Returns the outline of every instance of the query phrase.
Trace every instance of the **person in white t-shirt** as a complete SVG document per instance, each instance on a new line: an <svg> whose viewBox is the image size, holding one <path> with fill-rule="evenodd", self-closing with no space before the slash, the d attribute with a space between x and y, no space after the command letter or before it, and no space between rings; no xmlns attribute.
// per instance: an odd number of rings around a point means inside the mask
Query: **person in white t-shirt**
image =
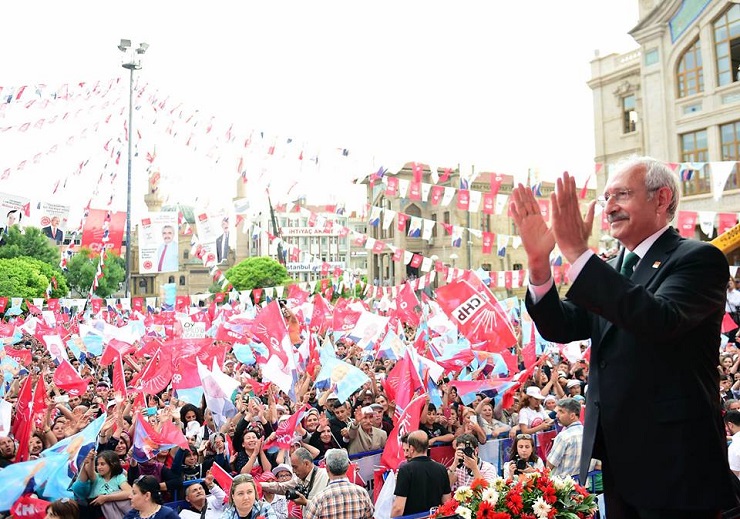
<svg viewBox="0 0 740 519"><path fill-rule="evenodd" d="M541 393L538 387L531 386L526 389L525 395L523 397L519 414L519 425L521 433L528 434L533 434L548 429L553 425L554 421L542 406L542 402L545 398Z"/></svg>
<svg viewBox="0 0 740 519"><path fill-rule="evenodd" d="M740 478L740 411L730 410L725 414L724 419L728 429L732 435L732 441L728 448L728 457L730 468L735 475Z"/></svg>

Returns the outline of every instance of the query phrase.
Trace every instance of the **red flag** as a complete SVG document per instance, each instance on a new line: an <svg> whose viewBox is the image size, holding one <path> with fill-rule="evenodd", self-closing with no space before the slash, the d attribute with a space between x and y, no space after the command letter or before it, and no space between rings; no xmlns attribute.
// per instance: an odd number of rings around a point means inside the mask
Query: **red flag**
<svg viewBox="0 0 740 519"><path fill-rule="evenodd" d="M18 444L15 462L27 461L29 457L29 449L28 445L33 425L33 392L31 376L28 376L24 381L20 391L19 396L16 402L16 412L15 419L11 426L11 431Z"/></svg>
<svg viewBox="0 0 740 519"><path fill-rule="evenodd" d="M536 350L535 329L533 324L531 328L531 333L529 342L522 348L522 356L526 370L533 366L536 362Z"/></svg>
<svg viewBox="0 0 740 519"><path fill-rule="evenodd" d="M424 387L415 368L407 350L404 355L389 372L384 385L388 399L396 402L397 415L399 414L408 406L417 390Z"/></svg>
<svg viewBox="0 0 740 519"><path fill-rule="evenodd" d="M276 445L281 449L289 449L293 444L293 440L294 434L298 421L302 419L305 414L312 406L305 404L287 419L279 423L276 433L276 437L271 442L265 443L262 447L265 449Z"/></svg>
<svg viewBox="0 0 740 519"><path fill-rule="evenodd" d="M116 401L121 402L125 400L127 395L127 391L125 379L123 371L123 364L121 356L119 356L113 366L113 374L112 381L114 397Z"/></svg>
<svg viewBox="0 0 740 519"><path fill-rule="evenodd" d="M260 312L254 320L253 331L254 335L263 343L268 350L269 354L268 358L274 355L278 357L284 365L288 365L288 357L282 346L284 337L287 336L288 332L285 321L277 301L273 300Z"/></svg>
<svg viewBox="0 0 740 519"><path fill-rule="evenodd" d="M0 297L0 314L4 313L7 306L8 300L8 298L6 297Z"/></svg>
<svg viewBox="0 0 740 519"><path fill-rule="evenodd" d="M333 311L330 306L320 294L315 294L313 301L313 311L310 323L310 331L313 333L317 333L321 335L326 332L333 317Z"/></svg>
<svg viewBox="0 0 740 519"><path fill-rule="evenodd" d="M44 519L46 516L46 509L51 503L47 501L33 497L31 494L25 494L15 501L10 510L12 516L18 519Z"/></svg>
<svg viewBox="0 0 740 519"><path fill-rule="evenodd" d="M111 339L106 346L100 359L100 364L103 366L107 366L113 363L116 358L127 354L136 349L132 345L117 339Z"/></svg>
<svg viewBox="0 0 740 519"><path fill-rule="evenodd" d="M579 199L583 200L584 199L586 198L588 186L588 182L590 181L591 175L589 175L586 180L579 194Z"/></svg>
<svg viewBox="0 0 740 519"><path fill-rule="evenodd" d="M421 307L420 303L413 290L409 282L405 282L402 286L398 293L396 300L396 314L402 322L406 322L415 327L419 326L420 321Z"/></svg>
<svg viewBox="0 0 740 519"><path fill-rule="evenodd" d="M725 313L725 315L721 324L721 333L727 333L738 328L738 324L734 321L729 313Z"/></svg>
<svg viewBox="0 0 740 519"><path fill-rule="evenodd" d="M80 375L76 372L72 365L64 358L54 372L53 379L54 384L59 388L68 392L70 395L77 396L84 394L88 387L90 379L82 379Z"/></svg>
<svg viewBox="0 0 740 519"><path fill-rule="evenodd" d="M308 292L304 290L297 284L293 284L288 286L286 299L289 308L291 308L302 305L303 303L307 302L309 296Z"/></svg>
<svg viewBox="0 0 740 519"><path fill-rule="evenodd" d="M271 382L260 383L260 382L250 377L245 380L250 386L252 388L252 392L257 396L261 396L266 394L272 384Z"/></svg>
<svg viewBox="0 0 740 519"><path fill-rule="evenodd" d="M222 488L226 495L229 495L233 480L230 474L225 471L218 463L214 463L211 469L211 472L215 480L221 488Z"/></svg>
<svg viewBox="0 0 740 519"><path fill-rule="evenodd" d="M362 311L356 311L350 308L346 304L341 306L337 305L334 310L332 324L332 329L336 332L349 332L354 329L362 314Z"/></svg>
<svg viewBox="0 0 740 519"><path fill-rule="evenodd" d="M478 277L468 272L465 276L457 279L437 289L437 300L446 315L457 325L461 333L473 343L485 343L487 351L496 352L512 346L517 342L508 317L489 290Z"/></svg>
<svg viewBox="0 0 740 519"><path fill-rule="evenodd" d="M387 440L381 459L382 464L393 470L397 469L400 464L404 459L404 455L401 443L401 438L405 435L418 429L421 413L424 405L426 405L426 395L419 395L413 399L401 414L396 425L391 432Z"/></svg>

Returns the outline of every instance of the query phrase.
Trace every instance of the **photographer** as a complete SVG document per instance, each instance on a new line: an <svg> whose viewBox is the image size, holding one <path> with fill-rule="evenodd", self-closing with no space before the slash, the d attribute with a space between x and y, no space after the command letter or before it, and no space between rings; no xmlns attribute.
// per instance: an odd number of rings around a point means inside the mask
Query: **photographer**
<svg viewBox="0 0 740 519"><path fill-rule="evenodd" d="M518 434L512 444L509 454L510 461L504 464L504 478L508 478L516 475L533 473L544 469L544 464L541 458L535 452L533 436L529 434Z"/></svg>
<svg viewBox="0 0 740 519"><path fill-rule="evenodd" d="M313 459L309 451L304 448L298 448L291 455L290 459L294 475L292 479L284 482L277 481L273 482L269 481L262 483L262 489L275 494L284 494L287 499L302 507L306 506L309 501L325 489L329 483L329 479L326 469L317 467L313 464Z"/></svg>
<svg viewBox="0 0 740 519"><path fill-rule="evenodd" d="M454 444L456 450L452 465L448 469L448 473L450 480L450 485L453 491L461 486L469 486L474 479L482 478L491 481L499 475L494 465L479 458L479 442L475 435L465 433L460 435L455 439Z"/></svg>

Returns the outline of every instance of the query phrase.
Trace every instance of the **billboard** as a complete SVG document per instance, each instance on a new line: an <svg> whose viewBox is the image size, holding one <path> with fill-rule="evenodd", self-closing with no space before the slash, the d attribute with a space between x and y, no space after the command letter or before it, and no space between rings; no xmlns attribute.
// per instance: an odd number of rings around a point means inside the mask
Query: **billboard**
<svg viewBox="0 0 740 519"><path fill-rule="evenodd" d="M214 260L217 263L227 262L229 251L236 248L235 217L231 217L227 212L211 213L203 210L201 211L196 211L195 216L197 232L200 243L206 251L207 257Z"/></svg>
<svg viewBox="0 0 740 519"><path fill-rule="evenodd" d="M104 248L120 254L126 218L126 212L115 212L102 209L88 209L83 228L81 246L99 252Z"/></svg>
<svg viewBox="0 0 740 519"><path fill-rule="evenodd" d="M0 227L2 233L7 233L6 229L15 225L22 227L25 226L27 220L30 215L30 199L5 193L0 193Z"/></svg>
<svg viewBox="0 0 740 519"><path fill-rule="evenodd" d="M43 233L57 244L61 244L64 238L64 234L67 227L70 209L68 205L55 204L47 202L39 202L39 209L40 211L38 223Z"/></svg>
<svg viewBox="0 0 740 519"><path fill-rule="evenodd" d="M178 219L178 214L174 212L150 212L138 222L138 251L139 273L175 272L179 270Z"/></svg>

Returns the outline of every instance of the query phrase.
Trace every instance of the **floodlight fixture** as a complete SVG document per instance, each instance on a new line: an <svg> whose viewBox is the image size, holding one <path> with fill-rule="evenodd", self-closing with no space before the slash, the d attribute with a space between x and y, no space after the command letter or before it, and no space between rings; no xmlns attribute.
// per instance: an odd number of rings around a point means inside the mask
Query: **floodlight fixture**
<svg viewBox="0 0 740 519"><path fill-rule="evenodd" d="M125 39L121 39L118 47L121 52L126 52L131 46L131 40Z"/></svg>

